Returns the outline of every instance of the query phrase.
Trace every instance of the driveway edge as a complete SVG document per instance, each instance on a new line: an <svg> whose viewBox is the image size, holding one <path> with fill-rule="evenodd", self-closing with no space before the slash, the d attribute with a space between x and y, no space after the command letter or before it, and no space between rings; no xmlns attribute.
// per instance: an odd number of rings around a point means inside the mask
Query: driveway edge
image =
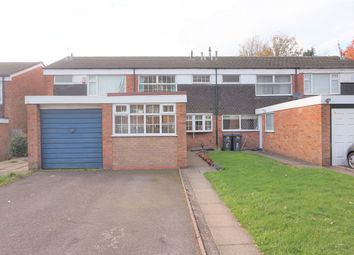
<svg viewBox="0 0 354 255"><path fill-rule="evenodd" d="M196 237L200 251L201 255L207 255L204 245L199 228L198 227L191 203L189 199L183 178L181 173L181 169L179 168L178 170L184 193L185 197L188 207L189 214L192 221L193 228L195 232Z"/></svg>

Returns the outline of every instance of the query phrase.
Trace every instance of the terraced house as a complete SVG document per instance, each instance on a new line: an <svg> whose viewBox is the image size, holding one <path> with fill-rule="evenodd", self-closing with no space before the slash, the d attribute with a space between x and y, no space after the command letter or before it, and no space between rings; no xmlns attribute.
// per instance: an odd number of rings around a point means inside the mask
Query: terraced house
<svg viewBox="0 0 354 255"><path fill-rule="evenodd" d="M89 167L112 169L157 168L170 168L186 166L186 150L194 148L217 148L222 146L222 134L242 134L242 149L263 149L279 153L286 152L288 147L294 148L289 156L300 158L320 165L330 165L333 152L332 145L336 143L331 136L332 131L325 137L323 125L330 127L333 123L322 123L322 119L315 119L321 126L307 134L309 123L301 123L312 116L298 115L296 120L291 111L281 119L268 107L288 102L301 102L293 108L308 107L307 98L320 95L320 99L309 105L324 104L327 96L346 95L345 100L333 100L329 107L351 109L348 113L353 113L354 98L348 95L354 95L354 61L333 57L220 57L216 56L200 57L74 57L70 56L56 62L44 68L45 82L51 95L44 97L27 97L26 102L31 113L29 122L33 123L30 138L30 162L32 167L56 168ZM309 138L302 140L291 138L295 131L297 136L303 136ZM317 147L307 151L307 143L315 143ZM348 137L353 135L350 130L351 123L346 123ZM284 130L280 139L277 130ZM311 154L310 159L300 155ZM320 116L324 117L324 112L320 111ZM294 122L287 125L290 118ZM297 140L303 143L297 145ZM329 143L327 147L323 143Z"/></svg>

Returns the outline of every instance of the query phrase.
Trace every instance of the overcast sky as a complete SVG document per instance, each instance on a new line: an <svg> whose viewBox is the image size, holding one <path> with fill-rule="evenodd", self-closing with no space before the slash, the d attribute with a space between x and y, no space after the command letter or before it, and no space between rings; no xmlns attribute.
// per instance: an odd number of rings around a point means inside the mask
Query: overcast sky
<svg viewBox="0 0 354 255"><path fill-rule="evenodd" d="M206 53L209 45L221 55L238 55L239 44L255 34L267 39L272 35L281 33L296 37L303 48L314 46L318 55L338 55L337 40L341 42L343 47L354 38L354 0L230 0L96 0L0 0L0 25L1 29L0 42L0 61L35 61L40 60L47 64L62 58L72 52L76 56L91 55L101 56L110 55L189 55L192 48L198 56L202 50Z"/></svg>

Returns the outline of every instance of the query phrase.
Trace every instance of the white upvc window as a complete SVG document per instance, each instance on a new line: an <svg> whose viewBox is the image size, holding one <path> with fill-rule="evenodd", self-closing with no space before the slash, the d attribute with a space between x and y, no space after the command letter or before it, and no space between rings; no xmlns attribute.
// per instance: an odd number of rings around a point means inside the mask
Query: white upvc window
<svg viewBox="0 0 354 255"><path fill-rule="evenodd" d="M292 80L291 75L257 75L256 82L256 96L287 96L292 95Z"/></svg>
<svg viewBox="0 0 354 255"><path fill-rule="evenodd" d="M268 132L274 132L274 113L267 113L265 116L265 131Z"/></svg>
<svg viewBox="0 0 354 255"><path fill-rule="evenodd" d="M177 91L177 85L175 81L175 75L140 75L139 78L139 91L142 92L172 92Z"/></svg>
<svg viewBox="0 0 354 255"><path fill-rule="evenodd" d="M254 131L258 130L258 117L255 115L223 115L222 118L222 130L225 131Z"/></svg>
<svg viewBox="0 0 354 255"><path fill-rule="evenodd" d="M3 104L3 81L4 80L0 80L0 104ZM0 77L2 79L4 78L2 78Z"/></svg>
<svg viewBox="0 0 354 255"><path fill-rule="evenodd" d="M125 84L125 76L100 75L96 76L90 75L88 78L88 90L87 94L90 96L107 96L108 93L123 93L126 91Z"/></svg>
<svg viewBox="0 0 354 255"><path fill-rule="evenodd" d="M202 84L206 83L210 83L210 75L193 75L193 83L200 83Z"/></svg>
<svg viewBox="0 0 354 255"><path fill-rule="evenodd" d="M227 74L226 75L222 75L222 82L225 83L239 83L240 81L240 77L239 75Z"/></svg>
<svg viewBox="0 0 354 255"><path fill-rule="evenodd" d="M64 84L62 85L69 84L67 85L72 84L73 84L73 76L71 75L55 75L54 78L54 84Z"/></svg>
<svg viewBox="0 0 354 255"><path fill-rule="evenodd" d="M189 132L212 132L212 114L208 113L207 114L197 113L188 113L186 117L186 131Z"/></svg>
<svg viewBox="0 0 354 255"><path fill-rule="evenodd" d="M339 74L305 74L304 77L304 94L307 95L312 95L331 94L340 94L340 87Z"/></svg>
<svg viewBox="0 0 354 255"><path fill-rule="evenodd" d="M113 106L113 136L163 136L176 135L176 108L175 104L117 104Z"/></svg>

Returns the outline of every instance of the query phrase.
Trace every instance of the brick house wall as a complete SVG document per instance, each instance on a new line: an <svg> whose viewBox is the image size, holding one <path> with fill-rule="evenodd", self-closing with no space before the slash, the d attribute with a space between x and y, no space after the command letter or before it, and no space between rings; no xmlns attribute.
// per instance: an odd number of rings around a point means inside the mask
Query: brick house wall
<svg viewBox="0 0 354 255"><path fill-rule="evenodd" d="M274 132L265 132L265 116L264 113L262 119L263 131L263 149L267 152L276 153L315 164L325 166L330 166L330 105L313 105L313 106L309 106L283 110L274 112Z"/></svg>
<svg viewBox="0 0 354 255"><path fill-rule="evenodd" d="M10 137L10 131L9 124L7 123L0 123L0 145L1 143L0 150L0 161L8 159L9 155Z"/></svg>
<svg viewBox="0 0 354 255"><path fill-rule="evenodd" d="M44 81L44 79L42 67L38 67L15 77L13 77L11 81L4 81L4 117L9 119L10 129L22 132L27 134L27 114L25 102L25 96L38 95L48 95L48 90Z"/></svg>
<svg viewBox="0 0 354 255"><path fill-rule="evenodd" d="M28 144L28 163L29 169L40 169L41 167L41 149L40 118L40 112L39 105L27 105L27 114L28 130L27 134Z"/></svg>

